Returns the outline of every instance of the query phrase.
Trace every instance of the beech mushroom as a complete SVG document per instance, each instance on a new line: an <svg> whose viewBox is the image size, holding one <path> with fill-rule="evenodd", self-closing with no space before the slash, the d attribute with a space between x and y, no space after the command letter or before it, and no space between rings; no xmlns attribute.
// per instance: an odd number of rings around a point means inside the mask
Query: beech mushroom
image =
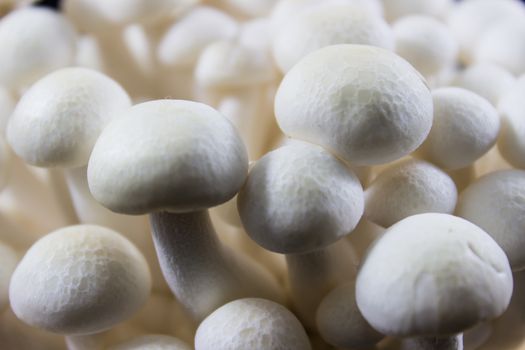
<svg viewBox="0 0 525 350"><path fill-rule="evenodd" d="M21 90L52 71L69 65L73 62L75 51L76 35L72 26L62 15L49 9L33 7L25 7L11 12L0 20L0 46L2 50L0 57L0 83L8 88Z"/></svg>
<svg viewBox="0 0 525 350"><path fill-rule="evenodd" d="M390 162L410 153L424 141L432 125L432 100L430 92L423 78L410 64L398 56L386 50L374 47L357 45L335 45L320 49L306 56L287 73L280 85L275 100L275 112L278 123L282 131L289 136L321 145L345 160L355 165L370 165Z"/></svg>
<svg viewBox="0 0 525 350"><path fill-rule="evenodd" d="M495 144L500 130L500 119L496 110L488 101L472 92L461 88L448 87L434 90L432 94L434 105L434 121L430 133L425 141L418 150L418 154L440 167L453 170L467 167L484 154Z"/></svg>
<svg viewBox="0 0 525 350"><path fill-rule="evenodd" d="M6 309L9 304L8 296L9 284L10 279L13 272L14 271L19 259L17 254L14 249L0 241L0 314Z"/></svg>
<svg viewBox="0 0 525 350"><path fill-rule="evenodd" d="M89 187L94 197L103 205L113 211L133 215L151 213L150 218L155 246L162 271L171 289L180 301L196 319L200 320L225 302L244 296L262 296L278 301L282 300L280 288L267 271L244 256L228 250L219 243L210 220L207 209L227 201L233 197L245 180L248 167L246 150L239 136L231 123L214 109L201 103L179 100L157 100L136 105L117 118L104 130L93 149L88 168Z"/></svg>
<svg viewBox="0 0 525 350"><path fill-rule="evenodd" d="M305 331L301 324L291 312L281 305L264 299L248 298L233 301L222 306L209 315L200 325L195 336L195 350L277 350L281 349L298 350L310 350L311 346Z"/></svg>
<svg viewBox="0 0 525 350"><path fill-rule="evenodd" d="M464 190L459 197L456 213L482 228L493 237L496 242L500 245L507 255L513 270L517 271L525 268L525 256L523 252L525 245L525 237L523 233L525 226L525 171L519 170L503 170L490 173L480 178Z"/></svg>
<svg viewBox="0 0 525 350"><path fill-rule="evenodd" d="M351 232L357 224L363 212L363 194L361 185L356 177L346 165L319 146L300 141L296 141L265 155L256 162L238 196L238 206L240 217L248 235L264 248L274 252L286 254L293 298L302 320L310 327L315 327L315 311L322 297L338 283L352 279L354 272L352 263L348 261L352 254L348 248L336 243L333 247L327 247Z"/></svg>
<svg viewBox="0 0 525 350"><path fill-rule="evenodd" d="M456 187L452 179L444 172L430 163L413 159L408 159L392 166L379 174L365 191L365 216L370 220L384 227L388 227L409 216L427 212L453 213L456 205L457 193Z"/></svg>
<svg viewBox="0 0 525 350"><path fill-rule="evenodd" d="M174 337L165 335L144 335L125 342L115 346L110 347L108 350L191 350L190 346L178 339Z"/></svg>
<svg viewBox="0 0 525 350"><path fill-rule="evenodd" d="M12 276L9 292L12 309L20 320L34 327L71 336L92 334L103 331L128 318L145 303L150 293L151 285L151 278L148 266L143 256L133 244L116 232L103 227L91 225L79 225L66 227L48 234L36 242L26 253L18 265ZM27 288L27 282L31 280L31 288Z"/></svg>
<svg viewBox="0 0 525 350"><path fill-rule="evenodd" d="M427 213L408 217L393 225L375 242L362 263L356 282L356 296L357 304L365 319L382 334L399 337L416 337L421 349L460 349L456 335L477 324L497 317L503 313L509 304L513 285L512 273L505 253L485 231L464 219L442 213Z"/></svg>

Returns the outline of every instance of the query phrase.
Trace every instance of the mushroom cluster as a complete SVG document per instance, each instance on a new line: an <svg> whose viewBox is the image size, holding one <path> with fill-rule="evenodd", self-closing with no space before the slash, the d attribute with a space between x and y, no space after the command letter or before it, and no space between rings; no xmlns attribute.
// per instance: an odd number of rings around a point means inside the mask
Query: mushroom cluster
<svg viewBox="0 0 525 350"><path fill-rule="evenodd" d="M525 348L525 104L525 1L511 0L0 0L0 350L517 350Z"/></svg>

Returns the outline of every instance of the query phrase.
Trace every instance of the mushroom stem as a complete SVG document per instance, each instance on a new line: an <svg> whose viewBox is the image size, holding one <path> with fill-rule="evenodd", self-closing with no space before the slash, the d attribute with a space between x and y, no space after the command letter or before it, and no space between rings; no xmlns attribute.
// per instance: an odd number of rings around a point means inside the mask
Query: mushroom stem
<svg viewBox="0 0 525 350"><path fill-rule="evenodd" d="M269 273L248 258L229 250L220 243L213 227L207 210L187 213L177 213L159 212L150 214L150 218L155 246L162 271L169 286L178 299L188 310L192 316L198 320L202 320L210 313L227 302L247 296L257 296L268 299L282 302L282 292L276 282Z"/></svg>
<svg viewBox="0 0 525 350"><path fill-rule="evenodd" d="M287 254L286 259L288 266L288 275L293 303L297 309L297 313L303 323L307 329L314 330L316 326L315 320L317 308L324 297L330 290L343 283L348 282L355 278L357 263L355 253L349 243L345 240L340 240L335 243L325 248L306 253L298 254Z"/></svg>
<svg viewBox="0 0 525 350"><path fill-rule="evenodd" d="M403 340L401 347L401 350L463 350L463 334L458 335L443 337L427 337L411 338Z"/></svg>
<svg viewBox="0 0 525 350"><path fill-rule="evenodd" d="M66 345L68 350L100 350L104 349L103 338L103 333L98 334L80 335L70 335L65 337Z"/></svg>

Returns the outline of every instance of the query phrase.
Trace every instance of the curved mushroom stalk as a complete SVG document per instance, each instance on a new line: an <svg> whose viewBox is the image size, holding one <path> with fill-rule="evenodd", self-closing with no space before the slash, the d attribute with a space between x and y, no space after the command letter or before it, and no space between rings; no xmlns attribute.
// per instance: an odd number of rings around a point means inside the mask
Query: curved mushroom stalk
<svg viewBox="0 0 525 350"><path fill-rule="evenodd" d="M316 330L316 324L315 320L317 308L324 297L330 290L343 283L348 282L354 279L356 274L357 259L355 253L349 243L345 240L340 240L335 243L325 248L311 252L299 254L287 254L286 259L288 266L288 272L292 301L297 310L298 315L305 327L312 330Z"/></svg>
<svg viewBox="0 0 525 350"><path fill-rule="evenodd" d="M165 278L173 292L179 300L197 320L202 320L214 310L226 302L240 298L245 295L259 295L264 298L283 303L282 291L272 276L265 270L244 256L222 246L216 235L207 211L184 213L184 214L161 212L150 214L152 232L159 261Z"/></svg>
<svg viewBox="0 0 525 350"><path fill-rule="evenodd" d="M463 334L446 337L430 337L412 338L406 339L401 342L400 350L463 350Z"/></svg>

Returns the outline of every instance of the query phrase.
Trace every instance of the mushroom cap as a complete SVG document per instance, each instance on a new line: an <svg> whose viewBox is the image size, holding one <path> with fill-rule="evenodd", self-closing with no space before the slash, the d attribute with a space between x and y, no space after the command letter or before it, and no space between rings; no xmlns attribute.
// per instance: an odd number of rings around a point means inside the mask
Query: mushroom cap
<svg viewBox="0 0 525 350"><path fill-rule="evenodd" d="M474 51L474 61L478 62L493 63L503 67L515 75L525 74L525 14L521 18L502 21L495 24L485 31L480 39L479 39Z"/></svg>
<svg viewBox="0 0 525 350"><path fill-rule="evenodd" d="M455 87L447 87L433 90L432 95L434 103L434 121L428 137L418 150L419 155L442 168L449 169L459 169L470 165L488 151L496 143L500 128L500 117L492 104L480 96L470 91Z"/></svg>
<svg viewBox="0 0 525 350"><path fill-rule="evenodd" d="M325 247L351 232L363 214L364 201L362 187L357 178L346 165L319 146L297 141L289 145L268 153L257 162L250 171L246 182L238 196L238 209L243 224L249 236L265 249L280 253L303 253Z"/></svg>
<svg viewBox="0 0 525 350"><path fill-rule="evenodd" d="M500 99L512 86L516 80L513 75L503 68L495 64L487 63L477 63L468 67L455 77L452 85L469 90L477 94L486 99L495 106L497 106Z"/></svg>
<svg viewBox="0 0 525 350"><path fill-rule="evenodd" d="M59 68L70 65L74 60L76 41L76 35L72 26L60 13L40 7L27 7L10 12L0 20L0 46L2 50L0 57L0 84L12 89L21 89L28 86L45 75Z"/></svg>
<svg viewBox="0 0 525 350"><path fill-rule="evenodd" d="M453 4L453 0L383 0L384 13L387 20L391 22L398 19L406 16L419 14L441 18L446 17Z"/></svg>
<svg viewBox="0 0 525 350"><path fill-rule="evenodd" d="M295 316L287 309L281 305L264 299L248 298L232 301L222 306L209 315L198 327L195 338L195 350L277 350L281 349L296 350L310 350L311 346L304 328Z"/></svg>
<svg viewBox="0 0 525 350"><path fill-rule="evenodd" d="M157 54L161 63L170 66L192 67L197 61L199 56L206 46L217 40L223 40L233 38L238 30L238 26L234 19L227 14L214 8L206 6L198 6L191 10L186 15L176 22L166 31L161 40L157 49Z"/></svg>
<svg viewBox="0 0 525 350"><path fill-rule="evenodd" d="M370 348L384 338L384 336L371 327L369 323L364 318L358 308L355 297L355 282L347 282L335 288L326 295L318 306L316 317L316 321L319 332L325 341L334 346L341 348Z"/></svg>
<svg viewBox="0 0 525 350"><path fill-rule="evenodd" d="M11 276L17 264L19 259L14 249L7 245L0 242L0 314L8 307L9 303L9 287Z"/></svg>
<svg viewBox="0 0 525 350"><path fill-rule="evenodd" d="M359 309L367 321L382 334L401 337L418 336L443 336L459 333L483 321L492 319L502 314L508 306L512 294L513 282L511 270L505 253L489 235L477 226L461 218L446 214L436 213L426 213L405 218L388 229L372 246L363 262L356 281L356 298Z"/></svg>
<svg viewBox="0 0 525 350"><path fill-rule="evenodd" d="M202 103L179 100L157 100L138 104L123 113L122 117L115 120L104 129L93 150L88 167L88 181L91 192L97 201L112 211L128 214L143 214L159 210L166 210L174 212L185 212L201 210L226 202L236 194L245 180L248 169L247 151L239 135L234 127L227 119L214 109Z"/></svg>
<svg viewBox="0 0 525 350"><path fill-rule="evenodd" d="M9 292L12 309L19 319L32 326L53 332L72 335L98 333L128 318L144 304L149 296L151 287L151 277L145 258L133 244L116 232L103 227L92 225L79 225L66 227L53 232L38 240L25 254L12 276ZM28 280L31 285L28 289Z"/></svg>
<svg viewBox="0 0 525 350"><path fill-rule="evenodd" d="M525 268L525 171L519 170L503 170L487 174L468 186L460 195L456 211L457 215L467 219L485 230L500 245L507 255L513 270L521 270Z"/></svg>
<svg viewBox="0 0 525 350"><path fill-rule="evenodd" d="M191 350L191 347L182 341L177 338L171 336L163 335L143 335L130 340L115 346L109 348L108 350Z"/></svg>
<svg viewBox="0 0 525 350"><path fill-rule="evenodd" d="M384 227L388 227L409 216L426 212L453 213L456 205L457 197L456 185L449 175L430 163L421 160L409 159L387 169L379 174L365 191L365 216L371 221Z"/></svg>
<svg viewBox="0 0 525 350"><path fill-rule="evenodd" d="M29 164L44 167L74 167L85 166L88 162L91 151L100 133L110 120L120 115L121 111L130 107L131 103L129 96L118 83L101 73L90 69L74 67L61 69L46 76L37 82L22 96L9 120L7 130L7 139L16 154Z"/></svg>
<svg viewBox="0 0 525 350"><path fill-rule="evenodd" d="M275 113L280 128L286 135L321 145L345 160L357 165L371 165L390 162L410 153L424 141L432 125L432 97L424 79L408 62L391 52L377 47L357 45L335 45L320 49L306 56L287 73L282 81L275 98Z"/></svg>
<svg viewBox="0 0 525 350"><path fill-rule="evenodd" d="M498 110L500 113L502 124L501 133L498 142L498 148L503 158L515 167L520 168L525 168L525 99L522 97L525 96L525 75L522 75L502 97L498 105Z"/></svg>
<svg viewBox="0 0 525 350"><path fill-rule="evenodd" d="M414 66L419 72L425 76L430 76L438 73L445 68L454 64L458 51L458 46L452 32L448 28L447 26L433 17L420 15L412 15L403 17L394 23L392 27L395 39L395 52Z"/></svg>
<svg viewBox="0 0 525 350"><path fill-rule="evenodd" d="M367 9L355 4L333 3L328 2L327 4L308 7L295 16L275 34L273 44L273 53L277 64L282 72L287 72L302 58L308 54L326 46L338 44L358 44L376 46L391 50L394 46L394 39L392 31L383 18Z"/></svg>

